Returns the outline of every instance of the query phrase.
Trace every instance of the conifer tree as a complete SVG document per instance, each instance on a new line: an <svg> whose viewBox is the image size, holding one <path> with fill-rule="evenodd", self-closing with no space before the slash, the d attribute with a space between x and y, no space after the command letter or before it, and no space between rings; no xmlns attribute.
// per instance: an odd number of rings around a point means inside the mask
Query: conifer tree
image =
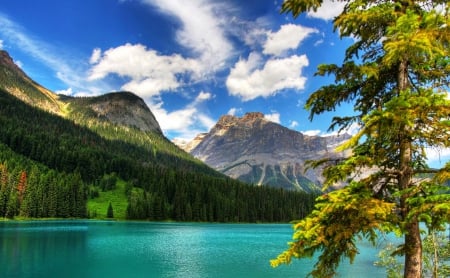
<svg viewBox="0 0 450 278"><path fill-rule="evenodd" d="M312 166L325 165L325 186L344 181L349 185L344 188L319 197L315 210L307 217L294 225L294 240L286 251L271 262L273 266L290 262L292 258L310 257L317 251L322 251L311 275L319 277L332 277L340 261L346 257L352 262L357 253L356 239L362 236L375 243L378 231L396 231L404 236L404 244L399 247L399 253L404 254L404 278L422 277L422 244L419 227L421 221L431 230L439 229L450 220L450 198L447 187L442 186L450 177L450 162L439 169L430 169L427 164L427 149L440 149L450 147L450 104L449 93L450 61L450 5L448 1L414 0L380 1L376 0L345 0L345 9L333 21L335 30L343 37L351 37L355 42L348 48L342 65L331 64L318 66L317 76L335 75L335 83L324 86L311 94L305 106L310 110L310 118L327 111L331 111L344 102L354 104L355 115L348 117L334 117L330 127L344 129L355 123L359 125L359 132L339 149L351 149L352 155L343 160L313 162ZM323 0L285 0L281 11L291 13L295 18L302 13L318 9L322 4Z"/></svg>
<svg viewBox="0 0 450 278"><path fill-rule="evenodd" d="M114 218L114 214L113 209L111 202L109 202L109 205L107 211L107 218Z"/></svg>

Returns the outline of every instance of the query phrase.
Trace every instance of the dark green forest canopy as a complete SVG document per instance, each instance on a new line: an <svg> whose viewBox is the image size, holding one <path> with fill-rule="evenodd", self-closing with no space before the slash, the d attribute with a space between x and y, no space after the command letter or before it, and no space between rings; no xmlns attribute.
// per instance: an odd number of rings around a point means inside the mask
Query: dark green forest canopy
<svg viewBox="0 0 450 278"><path fill-rule="evenodd" d="M127 217L133 219L193 221L248 222L286 222L292 219L301 218L311 210L316 196L304 193L264 187L251 186L229 178L213 170L180 150L166 139L160 135L131 128L126 128L101 122L85 127L87 119L78 119L77 123L43 111L25 104L6 92L0 91L0 175L1 179L0 204L0 217L92 217L92 212L87 211L86 203L89 199L96 196L95 192L111 189L114 185L105 187L105 177L113 175L127 183L123 197L128 202Z"/></svg>

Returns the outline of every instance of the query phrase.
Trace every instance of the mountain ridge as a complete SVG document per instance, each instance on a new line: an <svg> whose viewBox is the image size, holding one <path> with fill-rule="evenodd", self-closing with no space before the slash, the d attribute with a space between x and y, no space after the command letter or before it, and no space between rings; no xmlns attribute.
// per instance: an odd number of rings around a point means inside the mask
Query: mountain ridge
<svg viewBox="0 0 450 278"><path fill-rule="evenodd" d="M112 92L98 96L88 97L75 97L59 96L67 104L70 117L75 119L82 118L89 121L89 115L103 122L108 122L119 125L136 128L143 131L154 131L161 135L162 135L162 130L154 115L148 107L142 98L130 92L122 91L124 92Z"/></svg>
<svg viewBox="0 0 450 278"><path fill-rule="evenodd" d="M15 63L9 53L3 50L0 50L0 65L2 65L0 75L0 88L1 88L28 104L34 106L39 107L45 110L59 115L63 115L63 108L64 104L60 102L58 96L49 90L45 88L33 80L19 67Z"/></svg>
<svg viewBox="0 0 450 278"><path fill-rule="evenodd" d="M97 97L75 98L55 94L34 82L14 64L6 52L2 52L0 63L0 217L13 218L19 216L23 218L61 217L66 218L107 218L106 211L110 203L114 210L114 215L122 219L228 222L285 222L303 217L312 209L315 195L287 192L271 188L258 188L230 178L208 166L171 143L159 130L159 125L148 131L139 119L131 121L122 119L132 118L141 113L125 115L131 111L123 110L130 100L134 110L144 109L142 113L151 118L142 100L133 94L120 92ZM119 103L110 100L119 97Z"/></svg>
<svg viewBox="0 0 450 278"><path fill-rule="evenodd" d="M231 177L261 186L266 185L310 192L320 191L323 180L321 173L322 169L305 169L305 161L320 159L327 157L333 158L344 155L334 152L334 146L351 137L347 133L339 136L310 136L287 128L264 118L264 114L259 112L251 112L239 117L228 115L222 116L208 133L199 135L183 147L193 155L215 169Z"/></svg>
<svg viewBox="0 0 450 278"><path fill-rule="evenodd" d="M75 97L55 94L34 81L19 67L14 62L14 61L6 51L0 49L0 63L3 74L7 78L2 78L0 85L4 90L27 103L58 115L75 120L82 117L86 122L93 119L129 127L137 128L144 131L154 131L162 135L162 131L155 117L142 98L130 92L111 92L99 96L85 97Z"/></svg>

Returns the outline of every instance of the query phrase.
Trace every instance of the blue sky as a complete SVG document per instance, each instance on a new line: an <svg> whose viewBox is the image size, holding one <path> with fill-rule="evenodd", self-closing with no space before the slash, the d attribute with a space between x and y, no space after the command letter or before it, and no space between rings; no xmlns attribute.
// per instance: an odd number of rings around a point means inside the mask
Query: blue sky
<svg viewBox="0 0 450 278"><path fill-rule="evenodd" d="M303 107L308 96L321 86L334 81L330 78L312 76L320 63L341 63L346 48L352 41L342 40L333 31L331 20L343 10L342 2L326 0L317 12L305 14L294 20L290 15L279 13L282 0L231 0L225 1L205 0L15 0L2 2L0 6L0 49L8 51L18 65L38 83L57 93L75 96L92 96L120 90L132 91L144 99L156 117L165 135L170 139L191 139L200 132L207 132L224 113L241 116L247 112L262 112L270 120L304 133L326 135L332 116L352 114L352 105L345 105L334 112L314 117L313 123L308 120L308 113ZM449 159L450 150L429 151L429 157L433 164L441 164Z"/></svg>
<svg viewBox="0 0 450 278"><path fill-rule="evenodd" d="M303 106L309 94L332 79L312 77L319 63L340 63L346 46L350 42L340 40L338 35L332 32L331 19L342 10L342 4L325 1L324 8L294 20L290 15L279 13L281 1L150 0L99 0L91 1L65 0L17 0L3 2L0 8L0 48L8 51L13 58L34 80L55 92L76 96L95 95L121 90L131 91L142 97L155 115L167 137L189 139L201 132L207 132L222 115L229 114L240 116L247 112L258 111L264 113L268 119L293 129L313 134L326 134L332 114L316 117L314 122L309 122L308 115ZM343 107L338 113L351 113L351 107Z"/></svg>

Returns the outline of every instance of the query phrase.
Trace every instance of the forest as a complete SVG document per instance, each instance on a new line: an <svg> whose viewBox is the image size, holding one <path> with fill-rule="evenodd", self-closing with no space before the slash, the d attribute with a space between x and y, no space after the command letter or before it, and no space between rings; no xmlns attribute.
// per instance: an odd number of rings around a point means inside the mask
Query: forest
<svg viewBox="0 0 450 278"><path fill-rule="evenodd" d="M87 203L98 198L100 192L114 189L118 181L125 183L125 190L120 198L126 198L127 206L126 219L225 222L286 222L304 217L312 210L317 195L266 187L258 187L240 182L227 177L215 171L181 151L161 135L103 122L97 122L82 117L79 110L71 114L71 119L65 119L28 105L2 90L0 94L0 217L13 218L17 217L32 218L77 218L96 217L96 213L88 210ZM89 120L91 125L86 127Z"/></svg>

